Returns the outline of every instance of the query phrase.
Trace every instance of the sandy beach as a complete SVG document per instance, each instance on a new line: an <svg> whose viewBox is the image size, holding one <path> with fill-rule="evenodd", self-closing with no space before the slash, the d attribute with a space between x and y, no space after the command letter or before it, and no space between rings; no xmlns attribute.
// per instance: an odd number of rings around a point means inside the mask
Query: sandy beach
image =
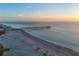
<svg viewBox="0 0 79 59"><path fill-rule="evenodd" d="M23 31L25 30L19 29L12 29L14 30L10 29L12 30L7 30L6 33L1 36L0 37L0 43L3 44L4 47L7 48L12 48L8 51L4 52L4 54L2 55L7 56L77 56L78 55L79 57L79 53L71 49L61 46L51 43L39 38L32 35L27 32Z"/></svg>

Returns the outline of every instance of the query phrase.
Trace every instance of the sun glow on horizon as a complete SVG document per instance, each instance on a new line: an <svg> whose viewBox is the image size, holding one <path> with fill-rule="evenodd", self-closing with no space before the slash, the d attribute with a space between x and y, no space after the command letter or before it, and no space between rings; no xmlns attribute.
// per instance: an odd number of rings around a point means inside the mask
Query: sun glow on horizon
<svg viewBox="0 0 79 59"><path fill-rule="evenodd" d="M79 20L79 4L74 4L76 3L70 4L71 3L67 4L63 3L63 4L60 3L56 4L58 3L52 4L54 3L46 4L48 3L42 4L44 3L41 4L37 3L39 4L29 3L30 4L25 3L21 4L23 3L9 4L8 3L6 4L2 3L4 4L0 4L0 21L6 21L1 19L7 19L7 21L17 21L15 20L20 21L29 21L44 22L62 22L60 21L65 22L71 22L69 21L74 22L78 22Z"/></svg>

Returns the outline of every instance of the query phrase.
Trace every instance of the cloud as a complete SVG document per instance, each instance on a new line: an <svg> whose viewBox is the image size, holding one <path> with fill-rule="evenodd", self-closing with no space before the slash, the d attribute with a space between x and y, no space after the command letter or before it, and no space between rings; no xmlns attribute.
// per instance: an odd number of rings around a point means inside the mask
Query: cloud
<svg viewBox="0 0 79 59"><path fill-rule="evenodd" d="M23 14L19 14L15 16L19 17L25 17L25 15Z"/></svg>
<svg viewBox="0 0 79 59"><path fill-rule="evenodd" d="M26 9L31 9L33 7L29 6L26 6Z"/></svg>

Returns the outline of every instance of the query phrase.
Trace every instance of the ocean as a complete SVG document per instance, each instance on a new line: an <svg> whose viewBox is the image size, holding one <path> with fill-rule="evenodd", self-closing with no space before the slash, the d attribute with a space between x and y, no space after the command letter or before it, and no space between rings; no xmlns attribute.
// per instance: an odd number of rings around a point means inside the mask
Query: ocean
<svg viewBox="0 0 79 59"><path fill-rule="evenodd" d="M49 42L57 44L63 46L70 48L79 52L79 23L77 22L51 22L47 23L46 21L46 23L42 22L4 22L6 23L2 23L2 24L16 28L22 28L27 27L40 26L51 26L51 29L47 29L33 30L24 29L25 31L33 35L34 36L41 38L44 40L49 41Z"/></svg>

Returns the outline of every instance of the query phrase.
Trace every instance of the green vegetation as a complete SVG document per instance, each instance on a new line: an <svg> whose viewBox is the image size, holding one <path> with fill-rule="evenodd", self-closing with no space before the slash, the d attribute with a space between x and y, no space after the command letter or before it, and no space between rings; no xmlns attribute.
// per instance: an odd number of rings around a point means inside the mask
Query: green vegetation
<svg viewBox="0 0 79 59"><path fill-rule="evenodd" d="M7 51L9 49L5 49L1 43L0 44L0 56L2 56L4 51ZM0 36L4 34L5 34L5 32L4 28L0 27Z"/></svg>
<svg viewBox="0 0 79 59"><path fill-rule="evenodd" d="M3 31L0 31L0 35L5 34L5 30L1 30Z"/></svg>
<svg viewBox="0 0 79 59"><path fill-rule="evenodd" d="M2 56L5 51L9 51L11 49L9 48L4 48L2 44L0 44L0 56Z"/></svg>

